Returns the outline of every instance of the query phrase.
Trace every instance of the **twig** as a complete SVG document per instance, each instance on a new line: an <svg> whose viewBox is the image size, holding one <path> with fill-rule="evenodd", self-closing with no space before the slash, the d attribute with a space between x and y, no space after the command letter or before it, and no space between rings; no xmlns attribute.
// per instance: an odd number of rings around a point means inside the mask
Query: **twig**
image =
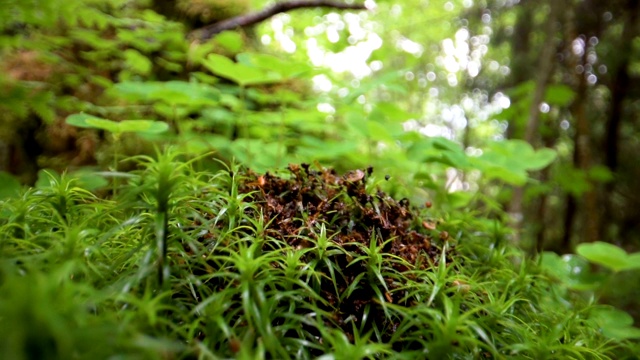
<svg viewBox="0 0 640 360"><path fill-rule="evenodd" d="M319 7L328 7L337 9L354 10L368 10L364 4L349 4L341 2L329 0L292 0L286 1L278 2L259 11L238 16L215 23L192 31L191 37L198 38L203 41L209 39L213 36L221 32L251 25L261 22L277 14L300 8Z"/></svg>

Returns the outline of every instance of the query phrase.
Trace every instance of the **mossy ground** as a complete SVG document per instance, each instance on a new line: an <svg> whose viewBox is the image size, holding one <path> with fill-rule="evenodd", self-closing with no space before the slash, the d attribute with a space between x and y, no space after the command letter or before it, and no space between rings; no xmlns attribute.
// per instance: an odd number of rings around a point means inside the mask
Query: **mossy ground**
<svg viewBox="0 0 640 360"><path fill-rule="evenodd" d="M353 359L372 358L615 358L624 354L625 346L605 338L589 319L589 301L555 284L503 240L505 232L497 222L468 211L453 215L438 213L437 206L412 206L407 199L395 200L376 187L372 169L360 169L340 175L331 170L292 165L280 175L254 173L235 168L213 174L194 170L194 163L180 161L178 155L167 153L156 158L137 157L140 170L120 175L119 184L110 198L99 198L69 178L50 175L49 183L23 193L22 197L3 202L0 214L1 258L0 301L0 358L198 358L202 359L315 358Z"/></svg>

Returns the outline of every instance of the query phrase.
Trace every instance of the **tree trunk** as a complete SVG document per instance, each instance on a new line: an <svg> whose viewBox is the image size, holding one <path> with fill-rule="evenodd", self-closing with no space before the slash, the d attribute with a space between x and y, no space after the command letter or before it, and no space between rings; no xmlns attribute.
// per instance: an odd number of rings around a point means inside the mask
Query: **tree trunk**
<svg viewBox="0 0 640 360"><path fill-rule="evenodd" d="M563 234L561 239L560 246L556 252L559 254L565 254L571 252L571 237L573 233L574 219L576 218L577 202L576 198L571 194L566 194L566 206L564 218Z"/></svg>
<svg viewBox="0 0 640 360"><path fill-rule="evenodd" d="M510 45L512 50L511 61L512 75L510 84L507 86L514 87L528 80L528 77L531 72L530 49L530 35L533 30L533 13L531 5L531 1L526 1L517 7L518 14L513 37L512 35ZM505 134L508 139L512 139L521 136L522 130L516 128L515 124L510 123Z"/></svg>
<svg viewBox="0 0 640 360"><path fill-rule="evenodd" d="M587 80L584 73L576 74L578 82L576 93L576 99L573 105L572 113L575 120L576 128L574 143L576 167L586 173L590 170L592 163L590 122L586 110L588 100L587 85ZM593 242L598 240L600 234L599 229L599 208L597 205L597 192L594 183L591 183L591 188L583 195L584 207L584 224L583 233L581 237L584 242ZM580 64L584 65L586 62L587 51L584 51L583 55L580 59Z"/></svg>
<svg viewBox="0 0 640 360"><path fill-rule="evenodd" d="M627 96L631 83L628 69L632 52L632 46L633 40L638 34L638 24L637 24L640 0L629 0L626 7L627 11L627 18L624 24L624 28L617 48L619 49L619 56L615 65L611 70L612 75L612 80L609 86L611 94L610 107L608 117L606 121L604 145L605 157L605 165L613 172L617 171L618 165L619 144L620 138L620 129L624 111L624 102ZM610 182L605 187L605 210L603 218L603 224L609 224L614 210L614 204L612 203L614 188L614 183ZM606 234L605 227L603 225L601 237L605 240ZM613 239L606 239L610 241Z"/></svg>
<svg viewBox="0 0 640 360"><path fill-rule="evenodd" d="M545 40L537 70L537 75L534 93L531 100L527 125L524 135L524 140L535 147L536 136L538 132L540 111L539 106L544 99L544 95L554 67L554 60L556 53L556 43L557 21L561 2L553 0L550 2L549 15L545 24ZM523 203L524 187L518 187L514 189L513 196L509 208L509 212L515 229L517 234L521 231L522 227L523 213ZM516 235L516 242L520 238Z"/></svg>
<svg viewBox="0 0 640 360"><path fill-rule="evenodd" d="M536 217L533 222L538 225L536 233L536 252L539 253L545 250L546 236L547 232L544 230L548 229L546 219L548 199L549 195L545 193L540 196ZM546 131L542 137L543 143L545 147L550 148L554 147L559 134ZM550 166L541 171L539 181L546 184L550 178Z"/></svg>

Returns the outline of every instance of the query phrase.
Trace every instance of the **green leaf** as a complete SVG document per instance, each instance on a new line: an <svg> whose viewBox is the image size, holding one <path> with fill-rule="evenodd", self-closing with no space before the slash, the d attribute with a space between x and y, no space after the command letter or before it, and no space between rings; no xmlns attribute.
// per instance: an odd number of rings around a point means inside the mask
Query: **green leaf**
<svg viewBox="0 0 640 360"><path fill-rule="evenodd" d="M104 176L91 171L85 170L80 170L69 174L70 179L71 178L77 179L77 186L78 186L84 189L92 191L98 189L106 187L109 183Z"/></svg>
<svg viewBox="0 0 640 360"><path fill-rule="evenodd" d="M309 162L313 160L336 160L349 154L358 153L358 143L347 141L332 141L330 140L324 141L314 137L308 136L303 136L301 140L302 144L297 150L297 155L301 156L304 161Z"/></svg>
<svg viewBox="0 0 640 360"><path fill-rule="evenodd" d="M0 184L3 184L0 187L0 199L10 198L12 197L16 197L20 194L21 185L17 178L10 174L4 171L0 171Z"/></svg>
<svg viewBox="0 0 640 360"><path fill-rule="evenodd" d="M408 151L408 157L420 161L441 163L453 167L460 169L466 169L469 165L469 159L460 144L442 137L430 137L426 138L422 138L411 146Z"/></svg>
<svg viewBox="0 0 640 360"><path fill-rule="evenodd" d="M95 49L110 49L114 47L117 42L112 39L108 39L101 36L95 30L85 29L76 29L69 30L69 34L68 36L82 44L86 44Z"/></svg>
<svg viewBox="0 0 640 360"><path fill-rule="evenodd" d="M349 104L355 101L360 96L383 86L385 90L391 93L396 93L402 95L407 94L407 88L404 84L404 78L399 77L397 72L392 71L381 75L367 78L367 80L362 82L358 88L350 89L349 95L344 98L344 103Z"/></svg>
<svg viewBox="0 0 640 360"><path fill-rule="evenodd" d="M85 118L85 123L94 128L99 129L105 130L114 133L121 133L117 122L110 120L98 118Z"/></svg>
<svg viewBox="0 0 640 360"><path fill-rule="evenodd" d="M150 59L142 54L138 51L134 49L128 49L124 51L124 55L127 67L137 74L143 75L147 75L151 72L153 65Z"/></svg>
<svg viewBox="0 0 640 360"><path fill-rule="evenodd" d="M500 179L504 181L509 184L520 186L522 186L526 184L528 177L526 171L514 168L510 169L507 167L490 167L485 169L485 174L490 178L495 178Z"/></svg>
<svg viewBox="0 0 640 360"><path fill-rule="evenodd" d="M448 204L457 209L467 207L473 199L475 195L474 193L463 191L457 191L451 192L446 194Z"/></svg>
<svg viewBox="0 0 640 360"><path fill-rule="evenodd" d="M238 32L234 31L225 31L215 36L214 40L217 44L221 46L227 50L234 53L241 51L244 45L244 41L242 36Z"/></svg>
<svg viewBox="0 0 640 360"><path fill-rule="evenodd" d="M608 167L600 165L592 166L588 171L588 178L598 182L605 183L611 182L614 178L614 175Z"/></svg>
<svg viewBox="0 0 640 360"><path fill-rule="evenodd" d="M539 170L549 165L556 158L556 153L551 149L545 148L535 151L530 144L522 140L507 140L494 142L490 145L490 149L496 154L503 156L503 161L501 162L505 164L516 165L521 169L532 170Z"/></svg>
<svg viewBox="0 0 640 360"><path fill-rule="evenodd" d="M549 85L546 89L545 98L545 102L551 105L562 106L568 106L572 102L575 97L575 93L569 86L561 84L555 84Z"/></svg>
<svg viewBox="0 0 640 360"><path fill-rule="evenodd" d="M84 128L91 128L105 130L117 134L125 132L131 132L151 134L161 133L167 131L169 127L166 123L158 121L148 120L125 120L118 122L100 118L82 113L78 114L74 114L67 117L66 122L71 125Z"/></svg>
<svg viewBox="0 0 640 360"><path fill-rule="evenodd" d="M232 60L224 56L216 54L210 54L203 63L204 66L216 75L226 78L235 82L241 86L246 86L263 84L276 83L282 80L282 77L276 73L270 72L268 73L260 69L241 64L234 63Z"/></svg>
<svg viewBox="0 0 640 360"><path fill-rule="evenodd" d="M527 158L523 159L525 163L526 169L532 171L541 170L545 168L549 165L556 159L557 155L556 151L548 148L542 148L533 153Z"/></svg>
<svg viewBox="0 0 640 360"><path fill-rule="evenodd" d="M88 123L87 122L88 119L96 119L97 117L90 115L82 113L78 113L80 114L75 114L71 115L66 118L66 123L73 126L84 128L95 128L94 126Z"/></svg>
<svg viewBox="0 0 640 360"><path fill-rule="evenodd" d="M580 196L591 189L591 185L587 178L585 172L568 164L563 164L563 166L558 166L554 171L553 180L561 189L570 193L575 196Z"/></svg>
<svg viewBox="0 0 640 360"><path fill-rule="evenodd" d="M353 139L370 139L371 136L369 128L367 119L359 115L361 114L346 113L345 116L347 126L350 132ZM322 124L323 128L327 125Z"/></svg>
<svg viewBox="0 0 640 360"><path fill-rule="evenodd" d="M36 94L29 103L34 112L40 117L47 123L51 124L55 120L56 114L54 103L55 94L51 91L45 91Z"/></svg>
<svg viewBox="0 0 640 360"><path fill-rule="evenodd" d="M608 306L600 306L593 309L590 315L589 319L597 324L601 328L603 335L617 340L636 339L640 339L640 329L632 326L633 324L633 318L627 312Z"/></svg>
<svg viewBox="0 0 640 360"><path fill-rule="evenodd" d="M180 105L188 106L203 105L215 105L219 97L218 90L210 86L205 84L180 81L154 82L135 82L134 81L117 83L113 88L115 95L130 100L159 101L173 106Z"/></svg>
<svg viewBox="0 0 640 360"><path fill-rule="evenodd" d="M370 121L366 121L366 127L368 131L370 140L379 141L385 141L390 143L394 141L394 139L389 129L389 125L384 125L378 122Z"/></svg>
<svg viewBox="0 0 640 360"><path fill-rule="evenodd" d="M155 134L162 133L168 130L169 128L168 124L164 122L160 121L146 120L124 120L118 123L117 123L121 132L135 132L140 133Z"/></svg>
<svg viewBox="0 0 640 360"><path fill-rule="evenodd" d="M37 174L37 179L35 185L35 187L40 189L45 188L50 188L53 184L52 180L60 180L60 174L56 171L52 169L40 169Z"/></svg>
<svg viewBox="0 0 640 360"><path fill-rule="evenodd" d="M155 89L150 89L148 96L154 100L159 100L172 105L182 105L186 106L193 105L215 105L218 98L218 92L208 85L181 81L169 81L167 82L154 83L157 85Z"/></svg>
<svg viewBox="0 0 640 360"><path fill-rule="evenodd" d="M385 102L381 102L376 104L370 116L372 119L381 121L386 122L394 122L401 123L405 122L409 119L419 117L415 114L412 114L407 112L400 108L397 104Z"/></svg>
<svg viewBox="0 0 640 360"><path fill-rule="evenodd" d="M569 254L561 256L552 252L544 252L541 256L540 266L548 274L562 282L566 286L571 289L581 291L587 291L597 289L604 281L607 275L593 273L590 269L590 264L583 258L579 256Z"/></svg>
<svg viewBox="0 0 640 360"><path fill-rule="evenodd" d="M299 62L293 61L291 59L285 60L272 55L259 53L242 53L237 56L238 62L245 65L259 68L267 72L277 73L273 76L277 76L283 79L289 79L310 71L311 69L307 64Z"/></svg>
<svg viewBox="0 0 640 360"><path fill-rule="evenodd" d="M535 82L531 80L526 81L522 82L521 83L514 87L507 90L506 93L507 94L511 97L526 97L533 93L535 88Z"/></svg>
<svg viewBox="0 0 640 360"><path fill-rule="evenodd" d="M549 165L558 156L554 150L545 148L535 151L531 145L524 141L520 140L508 140L506 141L497 141L490 144L480 157L475 159L474 163L479 169L483 171L488 178L498 178L508 183L515 185L524 185L528 177L527 171L539 170Z"/></svg>
<svg viewBox="0 0 640 360"><path fill-rule="evenodd" d="M629 255L621 248L612 244L601 242L596 242L590 243L581 244L577 247L576 252L591 262L604 266L614 271L620 271L636 269L640 269L640 252Z"/></svg>

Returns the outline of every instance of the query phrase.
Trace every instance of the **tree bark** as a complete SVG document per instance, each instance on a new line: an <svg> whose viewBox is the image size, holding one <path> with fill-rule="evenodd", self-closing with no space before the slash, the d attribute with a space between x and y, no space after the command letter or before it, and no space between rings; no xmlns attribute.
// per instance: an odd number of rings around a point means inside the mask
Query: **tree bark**
<svg viewBox="0 0 640 360"><path fill-rule="evenodd" d="M574 165L586 174L590 170L593 161L592 158L591 145L592 141L591 136L590 122L586 112L586 106L588 101L587 86L587 82L585 73L577 74L578 79L578 85L576 91L576 99L573 108L573 116L575 120L576 128L574 143L576 164ZM585 192L583 197L584 203L584 226L582 239L586 242L593 242L597 241L600 235L599 224L599 208L597 204L597 192L595 188L595 184L591 181L591 189ZM584 66L587 54L586 50L580 60L580 63Z"/></svg>
<svg viewBox="0 0 640 360"><path fill-rule="evenodd" d="M326 0L290 0L276 3L259 11L242 15L221 21L195 30L191 33L190 37L196 38L202 41L209 39L215 35L226 30L230 30L242 27L253 25L261 22L277 14L301 8L320 7L326 7L345 10L368 10L364 4L349 4L336 1Z"/></svg>
<svg viewBox="0 0 640 360"><path fill-rule="evenodd" d="M565 204L566 202L566 207L565 211L563 224L564 224L562 237L561 238L560 245L556 252L559 254L565 254L571 252L571 235L573 234L574 220L576 217L577 205L577 201L575 197L571 194L567 194Z"/></svg>
<svg viewBox="0 0 640 360"><path fill-rule="evenodd" d="M624 28L618 46L620 57L613 72L614 72L613 81L610 86L611 90L611 96L610 111L606 126L605 145L606 156L605 157L605 163L613 172L617 168L618 162L618 144L620 125L623 113L623 103L630 84L630 80L628 70L632 48L633 39L637 33L638 6L639 0L630 0L628 3L628 18L625 22Z"/></svg>
<svg viewBox="0 0 640 360"><path fill-rule="evenodd" d="M545 24L545 42L542 51L539 64L536 70L537 75L534 93L532 96L527 125L525 131L524 140L533 146L538 132L540 111L539 106L544 99L544 95L554 67L554 60L556 53L556 41L557 23L560 1L550 0L550 4L549 14ZM514 189L513 196L509 208L509 212L517 235L521 230L523 218L523 203L524 187L518 187ZM516 234L516 241L520 240Z"/></svg>
<svg viewBox="0 0 640 360"><path fill-rule="evenodd" d="M575 99L570 109L575 129L573 163L574 168L579 169L586 175L593 163L592 148L591 121L587 113L587 107L589 103L589 96L587 80L587 74L575 71L580 67L585 68L588 51L588 41L590 37L600 38L604 26L599 15L605 11L602 2L588 0L580 3L573 11L567 14L570 18L567 22L571 28L567 32L566 42L569 47L575 39L581 38L584 42L584 48L581 56L569 56L567 64L568 70L573 73L574 83ZM597 197L598 193L594 183L590 182L591 188L583 194L581 211L579 211L579 198L571 194L567 194L566 206L564 222L564 231L559 250L565 253L571 251L571 240L577 216L582 215L583 225L578 238L585 242L597 241L600 235L600 214Z"/></svg>
<svg viewBox="0 0 640 360"><path fill-rule="evenodd" d="M556 49L555 36L557 31L557 27L556 23L558 19L558 15L560 8L561 1L555 0L550 0L550 13L545 26L545 45L542 50L539 66L536 70L538 74L536 81L532 102L529 109L529 118L523 139L532 145L538 132L540 113L540 105L544 99L545 92L554 68L554 61L556 53Z"/></svg>
<svg viewBox="0 0 640 360"><path fill-rule="evenodd" d="M621 123L624 116L624 102L629 95L629 91L632 83L628 69L632 52L632 46L633 40L638 34L638 20L640 9L640 1L636 0L629 0L626 7L627 11L627 17L618 46L619 52L619 57L615 65L611 70L613 74L611 83L609 87L611 92L611 97L609 113L606 121L605 130L604 148L605 154L605 164L612 172L616 172L618 165L620 134ZM612 202L615 183L611 182L605 185L605 210L603 218L603 224L609 224L614 210L614 205ZM603 239L606 237L605 226L603 226L601 236Z"/></svg>
<svg viewBox="0 0 640 360"><path fill-rule="evenodd" d="M532 71L531 66L532 62L530 58L531 50L530 39L530 35L533 29L533 14L531 1L523 1L517 8L517 20L514 29L514 33L510 42L510 46L512 50L511 61L512 74L511 79L507 87L514 87L528 80L529 75ZM507 139L520 138L523 133L522 128L516 128L515 123L510 123L506 132Z"/></svg>
<svg viewBox="0 0 640 360"><path fill-rule="evenodd" d="M549 194L545 193L540 197L537 209L536 217L533 222L539 227L536 230L536 250L538 254L545 250L548 231L547 221L548 203ZM557 132L545 131L542 136L543 145L547 148L555 147L558 136ZM549 183L551 167L547 167L541 171L539 180L543 183ZM557 119L553 119L549 121L557 121Z"/></svg>

